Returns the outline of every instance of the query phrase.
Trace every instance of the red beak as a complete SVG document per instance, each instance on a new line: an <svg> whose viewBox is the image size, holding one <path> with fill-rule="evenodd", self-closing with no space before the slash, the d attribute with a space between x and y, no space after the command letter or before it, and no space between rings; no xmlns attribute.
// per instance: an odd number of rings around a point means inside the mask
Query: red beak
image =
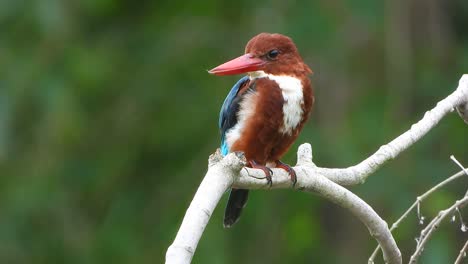
<svg viewBox="0 0 468 264"><path fill-rule="evenodd" d="M215 75L229 75L240 74L259 70L261 66L266 62L248 53L216 67L208 72Z"/></svg>

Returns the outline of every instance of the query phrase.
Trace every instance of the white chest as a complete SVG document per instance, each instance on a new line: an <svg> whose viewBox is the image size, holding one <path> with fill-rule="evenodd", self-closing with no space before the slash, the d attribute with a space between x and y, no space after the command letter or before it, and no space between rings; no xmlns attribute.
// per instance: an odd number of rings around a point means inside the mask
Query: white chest
<svg viewBox="0 0 468 264"><path fill-rule="evenodd" d="M303 115L303 110L302 106L304 103L303 91L303 87L301 81L297 78L289 76L277 76L268 74L267 77L270 79L275 81L279 86L281 90L284 101L283 108L283 125L280 129L280 132L284 134L291 134L294 129L298 126L302 119Z"/></svg>

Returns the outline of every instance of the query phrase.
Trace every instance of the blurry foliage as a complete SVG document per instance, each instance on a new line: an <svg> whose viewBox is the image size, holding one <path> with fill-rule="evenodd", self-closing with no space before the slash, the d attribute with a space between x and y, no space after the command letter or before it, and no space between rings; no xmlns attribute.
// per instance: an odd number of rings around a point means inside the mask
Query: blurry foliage
<svg viewBox="0 0 468 264"><path fill-rule="evenodd" d="M288 3L279 1L124 1L102 0L68 1L50 0L38 1L0 1L0 263L160 263L179 226L185 211L206 169L208 155L218 147L217 115L225 95L238 77L215 77L207 75L206 70L242 53L246 42L258 32L279 32L293 37L306 61L315 72L316 105L311 119L298 141L284 159L294 164L297 144L310 141L314 148L314 160L319 166L340 167L356 163L405 130L439 100L453 91L459 78L468 69L468 2L462 0L398 1L297 1ZM222 229L223 200L213 216L195 254L194 263L361 263L366 260L375 243L361 224L346 212L313 195L289 191L254 191L241 221L231 230ZM433 131L409 150L377 172L364 185L351 188L371 204L390 223L424 190L458 170L448 159L451 153L467 166L467 126L454 114L444 119ZM424 253L424 263L447 263L454 259L463 239L457 223L443 227ZM422 205L423 214L431 216L462 194L466 186L466 180ZM395 234L405 257L415 248L414 238L421 229L414 214Z"/></svg>

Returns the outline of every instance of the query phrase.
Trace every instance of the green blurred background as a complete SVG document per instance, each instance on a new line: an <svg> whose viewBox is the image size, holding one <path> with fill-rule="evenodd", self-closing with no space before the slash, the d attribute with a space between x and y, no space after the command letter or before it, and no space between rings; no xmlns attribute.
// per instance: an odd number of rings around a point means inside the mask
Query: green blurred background
<svg viewBox="0 0 468 264"><path fill-rule="evenodd" d="M219 137L217 126L218 112L226 94L239 76L221 77L210 76L206 70L241 54L247 41L259 32L279 32L293 38L305 60L316 73L312 77L316 92L316 104L310 122L283 161L294 164L298 143L311 142L314 150L314 161L321 167L345 167L355 164L407 129L438 101L452 92L468 66L468 1L421 0L355 1L343 0L289 1L220 1L206 0L166 1L130 1L96 0L74 1L46 0L39 1L7 0L0 3L0 263L163 263L166 249L172 242L188 206L206 170L208 156L218 147ZM375 245L366 228L346 211L315 195L287 190L253 192L240 222L229 231L222 228L222 216L227 196L220 202L195 252L193 263L365 263ZM383 218L392 223L414 200L417 195L459 170L448 158L452 154L468 166L467 127L456 114L450 114L433 130L413 147L370 177L366 183L350 189L370 203ZM421 263L452 263L467 237L458 222L444 224L426 248ZM468 180L464 179L440 192L421 206L422 214L429 218L465 193ZM395 232L405 260L415 248L415 238L421 229L415 213Z"/></svg>

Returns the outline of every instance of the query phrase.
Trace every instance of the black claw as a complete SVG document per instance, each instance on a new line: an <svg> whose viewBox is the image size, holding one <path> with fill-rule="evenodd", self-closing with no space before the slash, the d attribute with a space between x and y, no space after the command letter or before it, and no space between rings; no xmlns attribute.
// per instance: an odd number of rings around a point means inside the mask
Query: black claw
<svg viewBox="0 0 468 264"><path fill-rule="evenodd" d="M260 169L264 172L266 180L267 180L267 184L271 189L272 185L272 177L273 173L272 169L265 166L261 165L256 162L252 160L250 161L249 162L251 167L256 169Z"/></svg>
<svg viewBox="0 0 468 264"><path fill-rule="evenodd" d="M272 169L267 167L268 171L269 171L269 175L272 176L273 174L273 173Z"/></svg>
<svg viewBox="0 0 468 264"><path fill-rule="evenodd" d="M269 168L265 166L261 166L256 168L262 169L265 174L265 177L267 181L267 184L271 189L272 185L272 177L273 171Z"/></svg>
<svg viewBox="0 0 468 264"><path fill-rule="evenodd" d="M272 178L271 173L270 175L266 175L267 183L270 189L272 186ZM271 172L271 169L270 170Z"/></svg>
<svg viewBox="0 0 468 264"><path fill-rule="evenodd" d="M294 188L297 182L297 176L294 170L294 169L291 168L291 171L289 172L291 180L293 184L293 188Z"/></svg>
<svg viewBox="0 0 468 264"><path fill-rule="evenodd" d="M297 182L297 177L296 173L292 167L278 160L276 162L276 167L279 168L283 169L287 171L290 177L293 187L294 188Z"/></svg>

